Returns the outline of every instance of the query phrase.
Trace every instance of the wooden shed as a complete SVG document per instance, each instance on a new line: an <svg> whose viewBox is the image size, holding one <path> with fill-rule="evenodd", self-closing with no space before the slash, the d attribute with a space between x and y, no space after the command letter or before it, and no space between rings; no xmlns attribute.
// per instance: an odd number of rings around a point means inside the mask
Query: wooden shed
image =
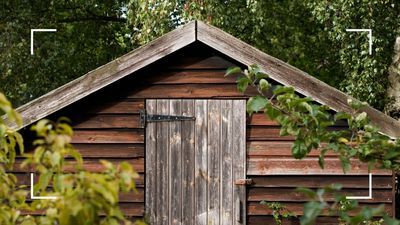
<svg viewBox="0 0 400 225"><path fill-rule="evenodd" d="M244 94L237 92L235 77L224 77L227 68L231 66L245 67L256 63L277 83L294 87L299 94L312 97L315 101L328 106L334 111L350 111L347 101L350 97L300 70L293 67L254 48L219 29L196 20L179 28L41 97L18 108L23 118L25 127L43 118L55 119L62 115L71 118L75 132L72 142L85 158L85 167L94 171L102 170L98 159L106 159L114 163L129 161L141 175L138 181L138 194L122 194L120 204L126 215L133 219L147 217L156 225L177 224L274 224L271 209L259 204L261 200L281 202L297 215L302 215L302 205L307 199L293 190L298 187L318 188L334 183L341 183L347 196L365 196L369 194L368 167L357 161L353 161L353 169L344 176L338 159L333 155L327 155L325 170L318 167L318 152L313 152L305 160L294 160L291 155L292 136L279 137L279 126L261 114L255 114L250 118L246 115L245 104L247 98L257 94L250 90ZM383 203L387 212L393 216L395 187L391 171L377 170L373 172L372 199L361 201L361 205L376 206ZM366 110L374 124L380 127L382 132L392 137L400 137L399 122L368 106ZM318 224L336 224L336 219L326 215L319 218ZM247 185L238 184L245 179L252 179L252 183ZM297 224L297 218L285 224ZM24 171L18 169L19 176L24 176ZM28 135L29 131L24 129L23 134ZM339 124L335 129L344 129Z"/></svg>

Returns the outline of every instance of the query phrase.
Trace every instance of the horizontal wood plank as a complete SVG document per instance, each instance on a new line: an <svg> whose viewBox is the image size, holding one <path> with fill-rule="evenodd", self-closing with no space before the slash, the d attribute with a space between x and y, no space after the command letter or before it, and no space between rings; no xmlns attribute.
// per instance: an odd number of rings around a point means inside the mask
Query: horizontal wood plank
<svg viewBox="0 0 400 225"><path fill-rule="evenodd" d="M144 172L144 158L137 158L137 159L115 160L109 160L107 161L111 162L116 165L124 161L130 163L135 171L140 173ZM103 165L100 163L98 159L86 159L83 164L83 168L89 171L94 172L101 172L105 169ZM33 168L27 167L23 168L21 167L22 163L22 160L17 160L14 166L13 172L33 172L37 171ZM76 162L74 161L66 161L64 168L65 172L72 172L76 171Z"/></svg>
<svg viewBox="0 0 400 225"><path fill-rule="evenodd" d="M247 117L247 123L248 125L261 126L279 126L278 122L269 118L268 117L266 114L262 113L255 113L250 116ZM347 127L347 123L344 121L338 121L333 127L343 128L343 129Z"/></svg>
<svg viewBox="0 0 400 225"><path fill-rule="evenodd" d="M290 140L294 140L296 139L292 136L281 136L280 133L280 127L276 126L248 126L247 129L247 140L257 140L274 141L272 140L279 141ZM331 127L327 129L332 131L336 130L341 130L341 128L337 127Z"/></svg>
<svg viewBox="0 0 400 225"><path fill-rule="evenodd" d="M139 110L144 109L144 100L142 99L135 99L129 100L125 99L122 99L118 100L112 100L104 102L104 100L102 101L88 102L87 104L91 104L85 107L88 109L84 110L84 111L88 113L95 114L139 114ZM85 101L84 104L86 104L87 103Z"/></svg>
<svg viewBox="0 0 400 225"><path fill-rule="evenodd" d="M108 144L104 144L88 143L86 144L73 144L73 147L80 152L81 155L84 159L89 158L99 158L103 159L112 158L122 158L120 159L129 158L133 158L144 157L144 148L143 144L113 144L115 143ZM30 147L24 150L28 153L33 153L34 147ZM22 158L24 157L18 156L16 158ZM67 158L71 158L71 156L67 156Z"/></svg>
<svg viewBox="0 0 400 225"><path fill-rule="evenodd" d="M198 56L196 57L183 57L177 62L171 63L166 66L166 68L171 69L220 69L225 70L230 67L235 66L237 66L232 62L227 60L219 56Z"/></svg>
<svg viewBox="0 0 400 225"><path fill-rule="evenodd" d="M144 143L144 137L143 130L75 130L71 143L73 144L84 143L101 143L105 144L112 143L133 143L131 144L140 143Z"/></svg>
<svg viewBox="0 0 400 225"><path fill-rule="evenodd" d="M129 158L144 157L144 148L143 144L74 144L75 149L79 151L84 158Z"/></svg>
<svg viewBox="0 0 400 225"><path fill-rule="evenodd" d="M14 175L16 176L17 180L17 185L25 185L29 187L31 183L30 177L30 173L28 172L15 172ZM142 172L143 173L139 173L139 178L137 178L135 179L135 183L137 188L143 188L144 186L144 173ZM39 176L36 172L34 178L34 182L35 184L38 182ZM51 184L48 186L51 187Z"/></svg>
<svg viewBox="0 0 400 225"><path fill-rule="evenodd" d="M75 130L82 129L94 129L117 128L142 128L139 115L84 115L80 115L80 118L71 118L72 122L72 125Z"/></svg>
<svg viewBox="0 0 400 225"><path fill-rule="evenodd" d="M226 69L220 70L189 70L167 71L163 71L157 72L153 74L145 73L145 77L140 82L146 84L236 84L236 76L231 76L225 77Z"/></svg>
<svg viewBox="0 0 400 225"><path fill-rule="evenodd" d="M325 169L320 169L317 158L306 158L302 160L297 160L293 158L267 158L249 157L247 165L248 165L247 172L248 175L343 175L343 171L342 169L340 160L336 158L325 158ZM346 175L365 175L367 179L368 171L369 173L367 164L359 162L358 160L354 160L350 163L352 164L352 169ZM391 175L391 171L374 169L371 172L376 175Z"/></svg>
<svg viewBox="0 0 400 225"><path fill-rule="evenodd" d="M247 155L249 156L272 157L285 157L292 156L292 152L291 150L293 143L293 141L247 141ZM308 155L308 156L313 157L318 157L320 154L320 150L312 150ZM331 151L329 151L324 155L327 157L337 157L337 154ZM324 146L326 145L321 145Z"/></svg>
<svg viewBox="0 0 400 225"><path fill-rule="evenodd" d="M355 189L364 188L369 188L369 180L367 175L296 175L292 176L284 175L275 175L271 176L249 176L250 179L252 179L253 183L250 187L272 187L293 188L302 187L315 188L319 188L329 186L335 184L341 184L343 188L357 188ZM374 175L373 177L372 188L377 189L387 189L391 190L393 187L392 181L392 177L388 175L386 176L382 176Z"/></svg>
<svg viewBox="0 0 400 225"><path fill-rule="evenodd" d="M259 202L263 200L274 202L304 202L310 200L306 195L295 190L297 188L288 188L276 187L274 188L249 188L248 193L247 200ZM369 200L359 200L359 202L380 203L391 203L394 201L390 198L392 197L391 189L373 189L373 198ZM369 196L369 191L367 187L363 189L342 189L339 193L345 196ZM330 193L324 194L324 199L327 201L334 201L335 197Z"/></svg>
<svg viewBox="0 0 400 225"><path fill-rule="evenodd" d="M256 91L253 89L248 89L244 95L238 92L236 84L190 84L174 85L157 85L143 86L131 92L128 98L219 98L224 98L228 97L235 98L242 98L255 95Z"/></svg>

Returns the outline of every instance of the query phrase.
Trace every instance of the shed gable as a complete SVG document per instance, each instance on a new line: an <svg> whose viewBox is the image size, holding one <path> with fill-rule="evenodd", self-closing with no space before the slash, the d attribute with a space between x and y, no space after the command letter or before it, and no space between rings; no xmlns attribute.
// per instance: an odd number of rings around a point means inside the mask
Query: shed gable
<svg viewBox="0 0 400 225"><path fill-rule="evenodd" d="M98 171L102 169L97 160L105 159L115 163L129 161L140 175L138 182L138 192L120 195L120 204L125 214L133 219L144 218L145 206L145 182L146 178L145 161L145 130L141 127L139 119L139 110L144 108L146 99L245 99L257 93L251 91L241 95L237 90L234 77L224 77L226 69L231 66L245 66L240 63L199 42L195 42L95 92L48 116L52 120L62 116L66 116L72 119L75 133L72 143L82 154L86 162L84 166L89 170ZM299 186L317 188L341 181L344 187L344 191L350 195L368 195L367 166L359 163L353 165L357 169L344 176L338 159L332 155L327 157L327 170L319 169L316 152L312 152L311 156L305 160L306 165L292 158L290 147L294 138L279 136L279 125L260 114L254 114L251 118L247 117L246 136L246 142L247 178L253 179L253 184L247 187L247 224L273 224L272 210L259 204L260 200L280 201L296 214L302 215L302 205L306 200L305 196L298 195L293 191ZM393 188L392 178L390 173L380 171L374 174L374 200L363 201L361 205L375 206L383 203L387 212L392 213L393 200L392 193ZM335 220L327 215L319 219L319 223L328 222ZM23 178L24 170L17 170L18 176ZM29 136L29 131L25 128L24 137ZM342 125L336 129L344 129Z"/></svg>

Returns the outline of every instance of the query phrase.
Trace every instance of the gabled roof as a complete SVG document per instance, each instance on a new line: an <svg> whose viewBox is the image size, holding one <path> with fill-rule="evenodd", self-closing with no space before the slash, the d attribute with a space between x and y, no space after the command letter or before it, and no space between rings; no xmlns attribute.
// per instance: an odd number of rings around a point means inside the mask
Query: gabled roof
<svg viewBox="0 0 400 225"><path fill-rule="evenodd" d="M217 28L199 21L193 21L169 33L102 66L20 107L16 110L23 116L23 127L27 126L49 115L130 74L194 42L198 41L228 56L245 65L258 64L263 71L270 75L270 78L285 85L294 87L296 91L306 96L312 97L317 102L324 104L337 111L351 112L351 108L346 101L351 97L302 71L255 48L245 43L223 31ZM400 122L369 106L362 108L368 114L371 119L372 123L379 127L383 133L391 137L400 137Z"/></svg>

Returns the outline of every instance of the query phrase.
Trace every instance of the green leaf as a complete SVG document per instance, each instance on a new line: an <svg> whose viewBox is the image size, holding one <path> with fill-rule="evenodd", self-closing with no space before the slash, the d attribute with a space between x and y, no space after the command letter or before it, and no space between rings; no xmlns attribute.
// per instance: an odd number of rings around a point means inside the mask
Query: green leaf
<svg viewBox="0 0 400 225"><path fill-rule="evenodd" d="M341 155L340 154L339 158L341 162L342 166L343 172L346 173L351 169L351 164L349 159Z"/></svg>
<svg viewBox="0 0 400 225"><path fill-rule="evenodd" d="M277 86L273 92L276 96L277 95L288 93L292 94L294 93L294 89L293 87L281 86Z"/></svg>
<svg viewBox="0 0 400 225"><path fill-rule="evenodd" d="M100 194L101 194L102 197L110 203L113 204L115 204L117 200L110 190L108 189L104 183L100 184L96 183L92 183L91 185L92 189Z"/></svg>
<svg viewBox="0 0 400 225"><path fill-rule="evenodd" d="M309 202L304 205L304 211L303 215L300 219L300 224L303 225L309 225L313 224L316 218L321 214L322 210L324 207L322 203L313 201L311 202Z"/></svg>
<svg viewBox="0 0 400 225"><path fill-rule="evenodd" d="M260 72L256 74L256 78L257 80L266 79L269 77L267 74Z"/></svg>
<svg viewBox="0 0 400 225"><path fill-rule="evenodd" d="M248 86L251 82L251 81L248 77L244 76L240 76L237 80L237 89L242 93L244 93L246 90Z"/></svg>
<svg viewBox="0 0 400 225"><path fill-rule="evenodd" d="M384 216L383 217L386 225L400 225L400 220L395 219L390 217L386 215Z"/></svg>
<svg viewBox="0 0 400 225"><path fill-rule="evenodd" d="M318 161L320 168L324 169L324 163L325 161L324 160L326 152L330 149L325 148L323 149L322 149L320 154L319 157L319 161Z"/></svg>
<svg viewBox="0 0 400 225"><path fill-rule="evenodd" d="M317 193L312 190L308 188L307 188L300 187L295 189L297 190L295 191L300 192L306 195L307 195L308 198L313 199L318 195L315 194Z"/></svg>
<svg viewBox="0 0 400 225"><path fill-rule="evenodd" d="M79 153L80 152L74 149L72 147L69 151L69 152L73 158L77 161L77 165L78 169L80 169L83 163L83 160L81 154Z"/></svg>
<svg viewBox="0 0 400 225"><path fill-rule="evenodd" d="M311 105L306 102L301 102L300 105L301 106L305 108L310 114L313 114L313 109Z"/></svg>
<svg viewBox="0 0 400 225"><path fill-rule="evenodd" d="M399 156L400 156L400 152L396 150L392 150L385 154L384 159L388 159L387 160L395 158Z"/></svg>
<svg viewBox="0 0 400 225"><path fill-rule="evenodd" d="M267 80L263 79L262 78L259 82L260 89L263 91L269 90L268 89L271 87L271 83L270 85Z"/></svg>
<svg viewBox="0 0 400 225"><path fill-rule="evenodd" d="M337 121L342 120L346 120L351 119L351 114L343 112L339 112L335 114L335 120Z"/></svg>
<svg viewBox="0 0 400 225"><path fill-rule="evenodd" d="M46 173L42 173L39 178L38 183L38 187L40 191L41 191L45 190L48 186L53 174L52 172L47 171Z"/></svg>
<svg viewBox="0 0 400 225"><path fill-rule="evenodd" d="M242 72L242 69L239 67L229 67L226 72L225 75L226 76L232 75L233 74L237 74Z"/></svg>
<svg viewBox="0 0 400 225"><path fill-rule="evenodd" d="M367 113L365 112L361 112L363 113L358 114L355 119L356 122L361 123L366 123L367 121Z"/></svg>
<svg viewBox="0 0 400 225"><path fill-rule="evenodd" d="M247 112L250 114L254 113L252 112L257 112L265 109L268 104L268 100L264 97L260 96L255 96L250 98L247 103Z"/></svg>
<svg viewBox="0 0 400 225"><path fill-rule="evenodd" d="M308 152L307 147L305 145L304 140L298 139L297 139L292 146L292 155L297 159L301 159L305 157Z"/></svg>
<svg viewBox="0 0 400 225"><path fill-rule="evenodd" d="M282 114L281 111L276 108L271 104L267 104L266 111L266 113L270 119L274 120L279 116Z"/></svg>

